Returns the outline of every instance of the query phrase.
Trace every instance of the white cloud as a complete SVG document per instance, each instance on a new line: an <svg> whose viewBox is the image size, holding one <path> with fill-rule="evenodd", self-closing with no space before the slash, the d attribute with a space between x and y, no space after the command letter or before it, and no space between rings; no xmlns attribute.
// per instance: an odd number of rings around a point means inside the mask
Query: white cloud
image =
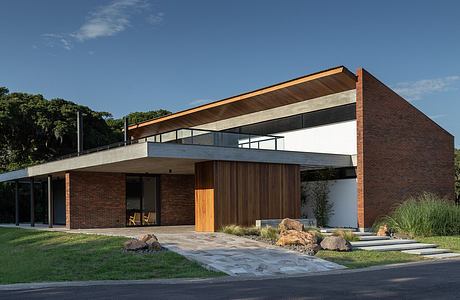
<svg viewBox="0 0 460 300"><path fill-rule="evenodd" d="M164 13L160 12L156 14L152 14L147 17L147 22L154 25L158 24L162 22L164 17Z"/></svg>
<svg viewBox="0 0 460 300"><path fill-rule="evenodd" d="M195 100L189 103L189 104L193 106L197 106L205 104L210 102L213 100L205 99L197 99L199 100Z"/></svg>
<svg viewBox="0 0 460 300"><path fill-rule="evenodd" d="M451 86L460 80L460 76L451 76L447 77L434 79L427 79L411 82L404 82L398 83L393 86L393 90L403 97L409 100L418 100L422 99L424 95L429 94L436 92L442 92L451 90L456 88Z"/></svg>
<svg viewBox="0 0 460 300"><path fill-rule="evenodd" d="M51 34L47 33L49 34L43 34L41 35L45 42L45 46L51 47L60 46L67 50L72 50L73 46L71 39L65 35L61 34Z"/></svg>
<svg viewBox="0 0 460 300"><path fill-rule="evenodd" d="M73 36L80 41L101 37L112 36L126 29L130 24L130 17L135 13L138 6L143 6L146 4L138 0L115 0L108 5L99 7L99 8L89 14L87 20Z"/></svg>
<svg viewBox="0 0 460 300"><path fill-rule="evenodd" d="M444 114L437 114L439 115L433 115L428 117L433 120L434 120L438 119L443 118L448 115Z"/></svg>
<svg viewBox="0 0 460 300"><path fill-rule="evenodd" d="M42 37L45 41L46 46L51 47L60 46L67 50L71 50L75 42L81 42L102 37L106 37L113 36L125 30L131 26L131 19L136 14L151 12L149 3L144 0L114 0L108 4L97 8L88 14L85 22L81 25L79 29L71 33L57 34L52 33L42 34ZM156 25L162 22L165 14L161 13L151 14L147 17L147 22L151 24Z"/></svg>

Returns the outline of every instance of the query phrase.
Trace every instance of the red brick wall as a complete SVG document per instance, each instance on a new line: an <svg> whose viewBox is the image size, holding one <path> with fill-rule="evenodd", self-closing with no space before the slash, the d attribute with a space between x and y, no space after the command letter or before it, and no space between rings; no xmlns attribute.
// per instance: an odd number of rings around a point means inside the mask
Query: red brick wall
<svg viewBox="0 0 460 300"><path fill-rule="evenodd" d="M426 191L435 193L453 200L454 194L454 137L366 71L358 68L357 73L358 79L356 92L357 106L358 164L357 168L358 192L358 219L359 227L370 228L376 218L389 212L394 204L403 200L410 196Z"/></svg>
<svg viewBox="0 0 460 300"><path fill-rule="evenodd" d="M161 225L191 225L195 224L195 207L194 184L194 175L161 175L160 180L161 204Z"/></svg>
<svg viewBox="0 0 460 300"><path fill-rule="evenodd" d="M117 227L121 227L125 226L126 210L126 184L125 175L120 173L75 172L66 173L66 226L68 229L75 228Z"/></svg>

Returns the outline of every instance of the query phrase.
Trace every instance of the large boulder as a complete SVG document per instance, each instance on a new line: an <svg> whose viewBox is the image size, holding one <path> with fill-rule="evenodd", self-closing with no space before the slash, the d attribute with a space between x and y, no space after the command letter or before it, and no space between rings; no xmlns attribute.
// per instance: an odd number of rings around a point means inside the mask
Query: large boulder
<svg viewBox="0 0 460 300"><path fill-rule="evenodd" d="M326 236L322 241L320 245L324 250L341 251L351 251L352 247L349 241L348 241L342 237L338 236Z"/></svg>
<svg viewBox="0 0 460 300"><path fill-rule="evenodd" d="M303 231L304 227L303 224L298 221L288 218L284 218L278 226L278 228L282 231L286 230L290 230Z"/></svg>
<svg viewBox="0 0 460 300"><path fill-rule="evenodd" d="M280 237L276 243L277 245L286 246L284 245L302 246L306 247L316 252L320 249L320 248L317 242L317 238L315 234L308 232L293 230L285 230L280 233Z"/></svg>
<svg viewBox="0 0 460 300"><path fill-rule="evenodd" d="M124 249L128 250L129 251L133 251L142 250L148 248L148 247L147 243L139 240L133 239L134 240L130 240L124 243Z"/></svg>
<svg viewBox="0 0 460 300"><path fill-rule="evenodd" d="M379 227L379 231L377 232L377 236L390 236L390 233L387 225L384 225Z"/></svg>
<svg viewBox="0 0 460 300"><path fill-rule="evenodd" d="M146 242L149 240L151 240L158 241L158 240L154 234L146 234L142 235L139 239L139 241Z"/></svg>
<svg viewBox="0 0 460 300"><path fill-rule="evenodd" d="M153 239L150 239L146 241L146 243L148 247L149 250L155 250L157 251L162 250L162 246L161 245L158 241Z"/></svg>

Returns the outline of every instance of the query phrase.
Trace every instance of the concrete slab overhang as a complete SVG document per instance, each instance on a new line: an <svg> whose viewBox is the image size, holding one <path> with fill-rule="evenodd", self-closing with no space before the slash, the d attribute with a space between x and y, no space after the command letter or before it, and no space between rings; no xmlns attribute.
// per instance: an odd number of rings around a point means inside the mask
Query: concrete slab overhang
<svg viewBox="0 0 460 300"><path fill-rule="evenodd" d="M49 175L60 176L69 171L116 172L128 173L173 174L194 174L194 164L201 161L214 160L256 162L292 164L297 164L304 168L337 167L347 167L355 165L353 156L348 155L271 150L263 150L221 147L211 146L145 142L83 155L71 158L46 163L11 172L0 174L0 182L10 181L30 177L40 177Z"/></svg>

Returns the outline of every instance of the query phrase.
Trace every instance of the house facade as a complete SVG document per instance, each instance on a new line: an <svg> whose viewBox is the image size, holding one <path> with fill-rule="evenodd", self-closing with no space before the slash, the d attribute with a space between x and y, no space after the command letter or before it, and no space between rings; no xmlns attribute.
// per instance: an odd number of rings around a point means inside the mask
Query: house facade
<svg viewBox="0 0 460 300"><path fill-rule="evenodd" d="M97 149L92 149L71 157L0 175L0 182L31 182L31 221L33 225L34 193L33 182L48 181L48 218L50 224L65 224L67 228L80 228L195 224L195 231L215 231L228 224L254 225L257 219L312 218L311 203L301 204L301 189L307 192L316 181L310 175L318 170L331 169L335 176L328 182L334 212L328 225L368 229L378 217L389 212L393 205L412 195L427 191L454 200L454 137L365 70L360 68L354 74L344 67L337 67L281 83L127 127L130 139L118 145Z"/></svg>

